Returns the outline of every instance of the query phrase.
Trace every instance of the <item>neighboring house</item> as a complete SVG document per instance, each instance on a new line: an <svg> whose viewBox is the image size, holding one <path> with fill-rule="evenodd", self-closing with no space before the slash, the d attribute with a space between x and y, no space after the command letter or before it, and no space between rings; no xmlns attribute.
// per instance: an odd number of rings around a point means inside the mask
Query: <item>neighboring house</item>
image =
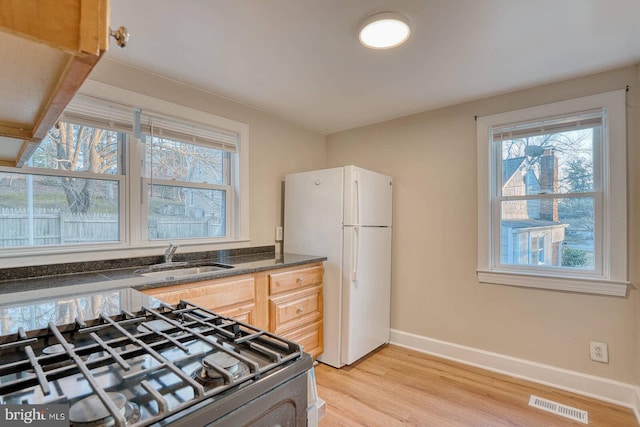
<svg viewBox="0 0 640 427"><path fill-rule="evenodd" d="M520 200L505 202L502 206L501 237L501 263L506 264L535 265L562 266L562 245L565 238L565 228L569 225L559 222L557 198L552 200ZM547 149L538 160L539 176L536 176L534 163L527 157L520 157L503 160L502 167L502 196L522 196L530 194L553 193L557 192L558 178L557 159L552 149Z"/></svg>

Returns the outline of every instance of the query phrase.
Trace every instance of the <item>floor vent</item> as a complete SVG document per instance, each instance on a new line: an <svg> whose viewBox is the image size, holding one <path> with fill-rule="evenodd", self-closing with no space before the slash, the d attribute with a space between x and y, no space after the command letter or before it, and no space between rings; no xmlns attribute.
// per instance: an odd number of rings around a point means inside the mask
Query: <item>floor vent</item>
<svg viewBox="0 0 640 427"><path fill-rule="evenodd" d="M588 415L587 411L581 410L546 399L531 395L529 402L529 406L530 406L565 417L588 425Z"/></svg>

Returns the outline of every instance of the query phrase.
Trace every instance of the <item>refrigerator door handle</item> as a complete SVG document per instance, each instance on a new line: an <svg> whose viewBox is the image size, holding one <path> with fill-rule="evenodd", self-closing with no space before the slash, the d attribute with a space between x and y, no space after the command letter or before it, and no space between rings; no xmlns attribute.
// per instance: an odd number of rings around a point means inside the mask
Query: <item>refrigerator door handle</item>
<svg viewBox="0 0 640 427"><path fill-rule="evenodd" d="M354 205L355 213L355 224L353 225L360 225L360 185L359 174L356 170L354 173L354 189L355 207Z"/></svg>
<svg viewBox="0 0 640 427"><path fill-rule="evenodd" d="M359 227L355 226L353 236L354 236L353 249L353 254L352 263L353 267L351 280L353 282L357 281L358 277L358 271L359 249L359 240L360 242L359 233Z"/></svg>

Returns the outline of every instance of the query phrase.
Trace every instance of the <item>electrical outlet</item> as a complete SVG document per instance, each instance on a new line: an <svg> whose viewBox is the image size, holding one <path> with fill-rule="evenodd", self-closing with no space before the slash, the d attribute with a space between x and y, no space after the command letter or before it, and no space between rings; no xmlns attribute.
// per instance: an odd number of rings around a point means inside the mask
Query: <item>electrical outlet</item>
<svg viewBox="0 0 640 427"><path fill-rule="evenodd" d="M598 362L604 363L608 363L608 347L606 343L596 342L590 342L590 354L591 360Z"/></svg>
<svg viewBox="0 0 640 427"><path fill-rule="evenodd" d="M275 241L282 241L283 239L283 227L281 226L276 226L275 233Z"/></svg>

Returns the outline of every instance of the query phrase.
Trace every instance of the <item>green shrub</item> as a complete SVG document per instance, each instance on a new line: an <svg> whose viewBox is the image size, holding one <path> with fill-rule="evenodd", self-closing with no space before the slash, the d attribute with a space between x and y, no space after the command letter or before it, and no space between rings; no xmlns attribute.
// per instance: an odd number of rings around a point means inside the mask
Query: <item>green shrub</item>
<svg viewBox="0 0 640 427"><path fill-rule="evenodd" d="M562 266L571 267L581 267L586 265L588 261L588 253L584 250L580 249L568 248L563 248L562 261Z"/></svg>

